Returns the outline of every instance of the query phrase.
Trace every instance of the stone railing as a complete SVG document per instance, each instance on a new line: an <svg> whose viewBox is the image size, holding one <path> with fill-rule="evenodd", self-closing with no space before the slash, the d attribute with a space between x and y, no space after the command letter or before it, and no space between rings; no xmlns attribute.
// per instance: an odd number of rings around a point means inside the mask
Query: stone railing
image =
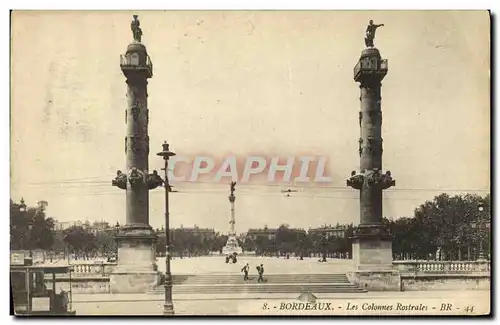
<svg viewBox="0 0 500 325"><path fill-rule="evenodd" d="M483 273L490 273L490 261L442 261L406 260L404 261L393 261L393 264L396 269L403 273L434 274L460 274ZM93 277L97 276L106 277L116 268L117 263L102 262L100 263L87 263L71 264L73 269L72 276L79 277Z"/></svg>
<svg viewBox="0 0 500 325"><path fill-rule="evenodd" d="M454 274L486 273L490 272L490 261L427 261L411 260L409 261L393 261L393 265L401 272L415 273L440 274L438 273L449 274Z"/></svg>
<svg viewBox="0 0 500 325"><path fill-rule="evenodd" d="M81 277L91 277L100 276L105 277L109 275L117 265L116 263L106 263L87 263L71 264L72 268L72 276Z"/></svg>

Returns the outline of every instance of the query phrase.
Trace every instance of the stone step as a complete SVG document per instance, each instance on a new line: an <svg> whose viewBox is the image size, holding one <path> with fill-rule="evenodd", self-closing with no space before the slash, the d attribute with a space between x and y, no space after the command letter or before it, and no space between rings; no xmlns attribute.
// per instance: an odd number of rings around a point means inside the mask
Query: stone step
<svg viewBox="0 0 500 325"><path fill-rule="evenodd" d="M326 274L328 273L322 274L281 274L274 273L270 274L264 274L269 277L273 277L280 276L278 277L296 278L308 278L312 277L323 278L332 278L330 277L339 278L346 277L346 274ZM175 274L174 277L185 278L183 277L202 278L228 277L234 277L243 276L243 272L239 273L224 273L216 274L218 273L202 274ZM250 272L250 274L257 275L256 271L255 273Z"/></svg>
<svg viewBox="0 0 500 325"><path fill-rule="evenodd" d="M243 274L202 274L198 275L173 275L173 284L177 285L192 284L238 284L253 283L257 281L258 275L250 274L247 283L243 279ZM267 283L283 283L287 284L300 283L349 283L349 282L345 274L272 274L263 276Z"/></svg>
<svg viewBox="0 0 500 325"><path fill-rule="evenodd" d="M209 286L193 285L189 285L173 286L173 293L178 294L221 294L262 293L295 293L299 294L304 292L319 293L362 293L367 291L351 284L323 284L319 285L313 284L277 284L273 285L265 284L248 284L246 285L213 285ZM157 287L149 293L160 294L164 293L164 287Z"/></svg>

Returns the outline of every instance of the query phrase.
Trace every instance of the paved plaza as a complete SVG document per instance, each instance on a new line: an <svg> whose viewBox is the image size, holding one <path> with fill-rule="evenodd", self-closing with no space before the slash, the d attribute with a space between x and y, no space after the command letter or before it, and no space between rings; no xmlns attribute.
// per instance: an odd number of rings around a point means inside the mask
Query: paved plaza
<svg viewBox="0 0 500 325"><path fill-rule="evenodd" d="M264 264L265 274L319 274L344 273L354 269L355 267L353 260L345 259L329 259L324 263L318 262L319 258L304 258L302 261L295 257L290 257L290 259L271 257L239 256L236 264L225 263L225 256L204 256L200 257L173 258L171 261L171 270L172 274L217 274L240 273L242 266L246 263L250 263L250 273L256 273L256 265ZM157 258L158 271L165 272L165 257ZM86 264L98 262L103 260L71 260L69 264ZM67 260L60 260L52 264L63 265L68 265Z"/></svg>
<svg viewBox="0 0 500 325"><path fill-rule="evenodd" d="M197 293L196 295L173 293L176 315L334 315L372 315L378 313L388 315L387 311L375 311L370 309L373 304L378 306L383 305L401 306L425 304L428 308L424 311L413 311L411 315L420 314L444 314L477 315L489 313L490 291L475 290L459 291L417 291L395 292L333 293L316 293L319 302L331 305L333 309L328 311L286 310L280 307L300 303L297 293L231 293L209 294ZM239 257L237 264L226 264L223 256L176 258L172 259L172 274L241 274L240 270L244 263L250 263L252 273L256 265L264 264L267 274L311 274L344 273L354 268L353 260L330 259L325 263L318 262L318 258L306 258L302 261L295 258L288 259L272 257ZM164 297L162 293L149 293L147 294L73 294L73 307L79 315L162 315ZM165 258L159 258L157 262L161 273L165 267ZM405 315L405 310L392 310L390 315ZM440 311L442 304L451 304L452 309ZM94 261L72 261L72 263L88 263ZM359 306L358 310L348 309L355 305Z"/></svg>
<svg viewBox="0 0 500 325"><path fill-rule="evenodd" d="M209 257L205 257L175 258L171 260L171 270L172 274L189 274L198 273L202 274L219 273L241 273L240 270L245 263L249 263L250 267L250 273L256 273L256 265L264 264L265 274L301 274L344 273L355 267L353 260L341 259L328 259L326 263L320 263L317 258L305 258L302 260L290 257L290 259L271 257L266 257L244 256L238 257L237 264L225 264L225 256L213 256ZM159 270L164 272L165 268L165 258L159 258L157 262Z"/></svg>

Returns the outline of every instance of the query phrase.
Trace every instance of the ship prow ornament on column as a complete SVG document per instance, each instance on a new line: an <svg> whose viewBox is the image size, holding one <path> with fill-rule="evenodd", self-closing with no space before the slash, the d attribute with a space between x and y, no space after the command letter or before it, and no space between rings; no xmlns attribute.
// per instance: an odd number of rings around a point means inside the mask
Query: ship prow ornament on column
<svg viewBox="0 0 500 325"><path fill-rule="evenodd" d="M116 177L111 184L126 191L126 223L118 232L115 238L118 248L117 268L110 274L110 289L112 293L146 293L159 283L160 275L157 269L155 246L157 237L149 223L149 190L162 185L163 181L156 171L150 174L148 170L149 143L148 128L147 80L153 76L152 65L145 46L141 42L142 32L138 18L135 14L131 26L134 40L128 45L126 53L120 57L120 67L126 78L127 90L127 108L125 112L125 120L127 132L125 140L126 168L126 173L118 171Z"/></svg>
<svg viewBox="0 0 500 325"><path fill-rule="evenodd" d="M354 69L354 80L360 83L360 96L361 108L359 114L359 123L361 131L361 136L359 140L360 168L359 172L353 171L347 181L348 186L360 191L360 225L354 230L352 251L357 270L348 274L351 281L370 291L400 291L400 275L393 267L392 244L392 236L382 222L382 191L396 184L389 170L383 174L382 167L382 143L381 128L382 122L381 99L381 82L388 72L387 59L382 59L378 49L374 47L375 30L384 24L377 25L370 21L366 31L365 43L366 47L362 52L359 60Z"/></svg>
<svg viewBox="0 0 500 325"><path fill-rule="evenodd" d="M235 253L239 255L242 254L242 248L240 247L236 237L235 226L235 200L236 198L234 194L236 182L230 182L230 196L228 197L230 204L230 227L227 241L225 246L224 246L222 251L224 255L230 255Z"/></svg>

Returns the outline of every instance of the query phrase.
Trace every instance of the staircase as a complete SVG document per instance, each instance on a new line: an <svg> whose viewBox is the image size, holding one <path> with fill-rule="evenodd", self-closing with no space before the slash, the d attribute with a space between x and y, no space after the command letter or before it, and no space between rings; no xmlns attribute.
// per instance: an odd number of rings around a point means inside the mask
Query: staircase
<svg viewBox="0 0 500 325"><path fill-rule="evenodd" d="M231 294L254 293L300 293L304 292L321 293L361 293L366 291L353 284L350 283L345 274L271 274L263 277L266 282L262 283L257 282L258 275L250 275L248 281L243 281L243 275L233 274L202 274L196 275L173 275L173 294L220 294L224 293ZM161 294L165 292L162 284L149 293Z"/></svg>

